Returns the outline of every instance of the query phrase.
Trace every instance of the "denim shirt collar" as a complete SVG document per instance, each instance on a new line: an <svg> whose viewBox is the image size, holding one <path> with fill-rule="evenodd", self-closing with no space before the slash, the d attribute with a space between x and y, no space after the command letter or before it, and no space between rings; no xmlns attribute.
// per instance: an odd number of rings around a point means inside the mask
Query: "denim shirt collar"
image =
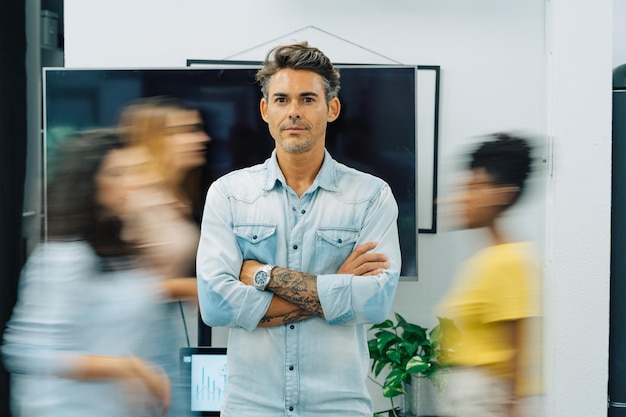
<svg viewBox="0 0 626 417"><path fill-rule="evenodd" d="M313 191L319 187L332 192L338 191L337 176L337 163L331 156L329 152L325 149L324 159L321 167L315 179L311 188ZM286 180L278 164L276 154L276 150L274 149L270 157L266 162L266 177L264 183L263 189L268 191L274 188L278 182L286 186Z"/></svg>

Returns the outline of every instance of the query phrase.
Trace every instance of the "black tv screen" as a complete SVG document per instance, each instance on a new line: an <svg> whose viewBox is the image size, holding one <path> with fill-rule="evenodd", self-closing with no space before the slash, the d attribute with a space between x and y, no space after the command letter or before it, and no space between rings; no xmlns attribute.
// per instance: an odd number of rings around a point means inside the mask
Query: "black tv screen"
<svg viewBox="0 0 626 417"><path fill-rule="evenodd" d="M198 188L198 201L202 201L210 183L230 171L262 162L269 157L274 145L266 124L259 114L260 88L253 78L257 68L225 66L221 68L142 69L59 69L49 68L44 70L44 133L46 161L52 159L56 146L73 131L99 127L116 126L122 108L135 98L164 95L179 97L198 109L202 116L207 134L213 139L208 146L207 159ZM339 96L342 106L339 118L329 125L326 140L327 149L336 160L363 171L376 175L389 183L399 206L399 230L402 255L402 277L417 277L416 166L416 90L417 68L413 66L339 66L341 85Z"/></svg>

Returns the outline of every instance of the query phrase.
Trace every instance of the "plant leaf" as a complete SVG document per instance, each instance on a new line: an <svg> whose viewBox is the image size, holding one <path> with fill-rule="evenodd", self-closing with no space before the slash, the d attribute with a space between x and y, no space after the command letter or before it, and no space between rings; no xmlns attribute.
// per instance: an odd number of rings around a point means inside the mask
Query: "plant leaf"
<svg viewBox="0 0 626 417"><path fill-rule="evenodd" d="M398 328L398 327L402 328L407 322L405 318L401 315L398 313L394 313L397 323L395 327Z"/></svg>
<svg viewBox="0 0 626 417"><path fill-rule="evenodd" d="M419 343L415 342L412 342L406 339L401 340L403 341L399 343L399 349L403 351L404 354L408 356L412 356L416 354L419 346Z"/></svg>
<svg viewBox="0 0 626 417"><path fill-rule="evenodd" d="M389 362L378 362L374 365L373 366L373 372L375 377L377 377L387 364Z"/></svg>
<svg viewBox="0 0 626 417"><path fill-rule="evenodd" d="M401 351L394 349L386 351L386 357L388 358L393 362L399 364L402 362L402 355Z"/></svg>
<svg viewBox="0 0 626 417"><path fill-rule="evenodd" d="M394 333L386 330L376 333L376 347L380 353L384 353L387 349L389 345L397 343L399 341L399 337Z"/></svg>
<svg viewBox="0 0 626 417"><path fill-rule="evenodd" d="M388 319L380 323L374 325L370 327L370 330L380 329L393 328L394 326L393 322L390 320Z"/></svg>
<svg viewBox="0 0 626 417"><path fill-rule="evenodd" d="M368 341L368 350L372 359L374 359L374 357L372 356L376 355L376 356L380 354L377 347L377 343L376 339L371 339L369 340Z"/></svg>
<svg viewBox="0 0 626 417"><path fill-rule="evenodd" d="M402 385L403 380L405 379L406 375L402 369L396 368L391 371L386 378L383 387L384 396L389 396L385 392L392 396L396 396L400 393L404 393Z"/></svg>
<svg viewBox="0 0 626 417"><path fill-rule="evenodd" d="M441 326L440 324L431 329L430 332L428 334L429 339L434 340L439 340L439 339L441 336Z"/></svg>
<svg viewBox="0 0 626 417"><path fill-rule="evenodd" d="M402 328L405 333L408 332L412 334L418 334L424 337L425 339L426 335L426 329L418 325L406 322L402 327Z"/></svg>
<svg viewBox="0 0 626 417"><path fill-rule="evenodd" d="M424 372L429 369L430 365L425 359L420 356L414 356L407 362L406 369L406 373L420 373Z"/></svg>
<svg viewBox="0 0 626 417"><path fill-rule="evenodd" d="M394 387L388 386L390 387L383 387L383 396L387 398L391 398L395 397L399 395L405 394L405 393L404 389L400 386L401 387L392 386Z"/></svg>

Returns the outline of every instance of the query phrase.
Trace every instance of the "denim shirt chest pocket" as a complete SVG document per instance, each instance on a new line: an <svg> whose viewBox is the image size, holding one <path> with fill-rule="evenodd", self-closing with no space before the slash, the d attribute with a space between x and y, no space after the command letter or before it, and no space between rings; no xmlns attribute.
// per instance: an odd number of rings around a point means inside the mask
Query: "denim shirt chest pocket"
<svg viewBox="0 0 626 417"><path fill-rule="evenodd" d="M319 227L317 231L314 263L317 268L322 268L325 273L336 273L339 268L350 254L353 250L360 233L359 229L344 227Z"/></svg>
<svg viewBox="0 0 626 417"><path fill-rule="evenodd" d="M233 226L233 231L237 239L244 260L249 259L253 259L265 263L274 263L276 254L277 244L276 225L264 224L242 224Z"/></svg>
<svg viewBox="0 0 626 417"><path fill-rule="evenodd" d="M244 259L253 259L265 263L274 263L276 260L276 249L278 245L276 233L276 225L270 224L242 224L233 226L233 231L237 237L237 241Z"/></svg>

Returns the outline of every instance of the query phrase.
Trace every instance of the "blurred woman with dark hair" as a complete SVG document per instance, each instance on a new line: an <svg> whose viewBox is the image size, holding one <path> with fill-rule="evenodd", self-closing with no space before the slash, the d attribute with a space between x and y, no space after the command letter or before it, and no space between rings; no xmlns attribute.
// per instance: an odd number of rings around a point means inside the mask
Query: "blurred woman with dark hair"
<svg viewBox="0 0 626 417"><path fill-rule="evenodd" d="M120 239L121 225L120 218L125 206L125 168L115 161L122 145L117 133L108 129L78 133L60 146L54 177L48 187L47 226L47 239L38 246L29 258L22 272L17 303L4 335L2 358L6 367L11 373L12 410L15 416L159 416L167 411L170 400L170 383L166 374L143 354L152 329L153 317L167 297L160 278L139 267L130 245Z"/></svg>

